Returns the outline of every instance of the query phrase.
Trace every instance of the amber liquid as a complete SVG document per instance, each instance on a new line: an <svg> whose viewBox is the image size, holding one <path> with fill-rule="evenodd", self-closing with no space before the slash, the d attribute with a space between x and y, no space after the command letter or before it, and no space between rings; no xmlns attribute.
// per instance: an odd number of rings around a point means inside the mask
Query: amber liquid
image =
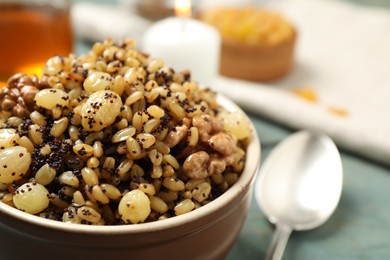
<svg viewBox="0 0 390 260"><path fill-rule="evenodd" d="M6 3L0 3L0 81L6 81L8 77L19 72L23 72L30 75L34 73L40 75L44 64L47 59L55 55L66 55L72 52L72 46L73 42L69 11L68 7L60 10L50 5L26 5Z"/></svg>

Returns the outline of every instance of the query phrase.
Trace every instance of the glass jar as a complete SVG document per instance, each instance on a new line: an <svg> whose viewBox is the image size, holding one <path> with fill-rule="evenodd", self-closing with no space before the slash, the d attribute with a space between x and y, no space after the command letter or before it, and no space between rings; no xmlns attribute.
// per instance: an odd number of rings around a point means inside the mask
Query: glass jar
<svg viewBox="0 0 390 260"><path fill-rule="evenodd" d="M55 55L66 55L72 52L73 42L70 17L70 0L0 0L0 81L6 81L8 77L16 73L21 72L31 75L34 74L40 75L43 66L47 59Z"/></svg>

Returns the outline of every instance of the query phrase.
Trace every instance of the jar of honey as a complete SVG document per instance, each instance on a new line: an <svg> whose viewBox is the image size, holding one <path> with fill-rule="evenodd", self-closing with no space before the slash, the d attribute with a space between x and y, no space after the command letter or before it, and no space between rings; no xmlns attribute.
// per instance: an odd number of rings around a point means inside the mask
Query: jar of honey
<svg viewBox="0 0 390 260"><path fill-rule="evenodd" d="M0 0L0 81L7 81L8 77L20 71L29 75L34 74L40 75L44 64L49 57L56 55L66 55L72 52L73 42L70 17L70 0Z"/></svg>

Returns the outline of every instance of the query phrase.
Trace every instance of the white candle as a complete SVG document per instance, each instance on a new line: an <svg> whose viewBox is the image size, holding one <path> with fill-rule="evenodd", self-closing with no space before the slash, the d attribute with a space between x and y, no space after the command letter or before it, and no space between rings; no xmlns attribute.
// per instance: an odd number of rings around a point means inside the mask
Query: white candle
<svg viewBox="0 0 390 260"><path fill-rule="evenodd" d="M220 51L221 40L218 31L210 26L198 21L189 18L181 17L173 17L165 19L154 24L145 32L142 43L143 50L155 58L160 58L164 60L167 65L178 71L190 70L193 79L199 83L207 86L211 86L219 71Z"/></svg>

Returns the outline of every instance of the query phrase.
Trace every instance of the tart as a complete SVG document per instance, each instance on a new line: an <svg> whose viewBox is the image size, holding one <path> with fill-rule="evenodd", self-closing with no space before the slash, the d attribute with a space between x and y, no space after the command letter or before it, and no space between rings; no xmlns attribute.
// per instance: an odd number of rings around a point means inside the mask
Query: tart
<svg viewBox="0 0 390 260"><path fill-rule="evenodd" d="M279 14L268 10L258 9L248 7L242 8L230 8L221 8L205 11L200 17L201 20L217 28L221 34L222 38L222 46L220 70L221 74L226 76L248 80L257 81L265 81L277 79L287 74L292 68L294 56L294 49L296 38L296 32L293 26Z"/></svg>

